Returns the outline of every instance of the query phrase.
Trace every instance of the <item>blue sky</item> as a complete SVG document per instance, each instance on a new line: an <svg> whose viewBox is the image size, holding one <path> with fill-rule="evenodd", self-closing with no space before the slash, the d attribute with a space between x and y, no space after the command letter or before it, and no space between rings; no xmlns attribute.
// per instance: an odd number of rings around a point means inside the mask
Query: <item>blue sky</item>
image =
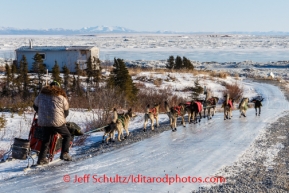
<svg viewBox="0 0 289 193"><path fill-rule="evenodd" d="M284 31L289 32L289 0L0 0L0 27L8 27L38 29L54 28L79 29L83 27L103 26L118 26L140 31L149 31L164 30L188 32L212 32L245 31Z"/></svg>

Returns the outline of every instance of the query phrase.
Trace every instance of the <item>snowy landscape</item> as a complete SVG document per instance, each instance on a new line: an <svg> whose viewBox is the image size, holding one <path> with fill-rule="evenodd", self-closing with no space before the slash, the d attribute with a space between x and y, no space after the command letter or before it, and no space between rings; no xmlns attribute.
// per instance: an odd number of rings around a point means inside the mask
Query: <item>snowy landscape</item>
<svg viewBox="0 0 289 193"><path fill-rule="evenodd" d="M289 61L288 57L289 47L289 36L281 35L262 35L232 34L228 35L224 34L132 34L106 34L84 35L71 35L67 36L63 35L0 35L0 65L15 58L15 49L20 47L29 45L29 40L32 39L34 46L97 46L100 50L100 59L104 64L116 58L120 58L126 61L128 66L133 66L157 68L164 68L167 60L169 56L184 56L191 60L196 67L200 69L221 71L224 69L232 74L237 73L243 75L248 74L254 76L266 77L271 71L281 78L287 79L289 75L288 73Z"/></svg>
<svg viewBox="0 0 289 193"><path fill-rule="evenodd" d="M99 34L95 35L41 35L37 36L11 35L0 35L0 64L4 65L5 61L9 61L15 58L14 50L18 47L28 45L29 39L33 39L33 44L38 46L81 45L97 46L100 50L100 57L104 65L116 58L124 59L129 67L149 67L151 71L142 71L132 76L134 82L143 84L148 88L160 89L171 88L174 93L189 100L191 93L182 91L191 86L196 79L200 79L200 84L212 91L212 95L220 98L217 108L217 113L211 120L203 119L199 124L187 124L185 128L178 123L177 132L173 132L169 129L134 143L129 143L125 140L105 149L93 145L101 143L103 132L99 132L89 135L84 145L73 147L70 152L75 159L72 163L56 163L47 169L40 169L24 172L23 168L27 167L27 161L14 160L0 164L0 187L3 192L146 192L189 192L216 185L212 183L207 184L201 183L129 183L93 183L92 175L122 176L139 175L155 177L176 176L183 176L208 177L221 176L225 178L235 175L235 170L225 168L231 166L239 166L243 163L253 163L261 157L265 157L264 167L269 170L275 167L274 160L280 150L284 148L284 144L279 142L267 149L255 145L261 140L266 140L266 128L288 112L289 103L280 88L271 84L261 83L257 79L272 79L282 83L283 88L289 87L289 36L280 36L224 34L164 34ZM236 84L243 88L243 97L253 98L259 95L264 97L262 112L261 116L255 116L255 109L251 108L247 110L247 117L238 118L240 114L235 103L232 120L225 120L221 107L224 90L224 83ZM34 113L32 109L21 115L2 112L7 120L6 129L0 131L0 149L9 149L13 142L13 137L27 138ZM205 73L167 72L160 73L154 69L165 68L166 61L170 55L177 56L184 56L191 60L196 69L205 72L225 72L229 74L226 78L212 77ZM93 121L93 112L86 109L71 109L67 120L79 124L84 131L88 121ZM144 119L144 112L136 112L137 116L133 118L128 129L135 135L133 131L142 130ZM86 183L73 183L75 176L82 176L90 174L90 181ZM160 115L160 125L168 127L169 118L163 111ZM162 79L161 84L157 85L147 79ZM65 175L71 176L71 181L67 182L63 180ZM104 68L103 75L110 73ZM280 135L279 139L286 139L286 136ZM115 149L120 143L125 145ZM122 109L118 111L127 111Z"/></svg>

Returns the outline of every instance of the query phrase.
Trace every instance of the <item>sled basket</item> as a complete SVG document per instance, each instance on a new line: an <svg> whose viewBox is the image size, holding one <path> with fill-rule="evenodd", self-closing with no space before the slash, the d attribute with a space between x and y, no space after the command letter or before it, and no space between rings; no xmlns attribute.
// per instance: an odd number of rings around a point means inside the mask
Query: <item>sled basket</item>
<svg viewBox="0 0 289 193"><path fill-rule="evenodd" d="M16 159L25 160L26 160L28 155L30 152L30 144L29 140L26 139L14 138L14 142L12 148L12 158Z"/></svg>
<svg viewBox="0 0 289 193"><path fill-rule="evenodd" d="M44 138L44 128L39 126L38 127L36 115L35 113L34 117L30 131L29 136L30 145L31 151L38 153L40 152L42 144L42 142ZM57 133L51 135L49 147L48 156L49 161L52 161L54 157L54 155L60 152L62 147L62 139L63 139L61 135ZM72 140L70 143L70 148L72 145L73 138L72 136Z"/></svg>

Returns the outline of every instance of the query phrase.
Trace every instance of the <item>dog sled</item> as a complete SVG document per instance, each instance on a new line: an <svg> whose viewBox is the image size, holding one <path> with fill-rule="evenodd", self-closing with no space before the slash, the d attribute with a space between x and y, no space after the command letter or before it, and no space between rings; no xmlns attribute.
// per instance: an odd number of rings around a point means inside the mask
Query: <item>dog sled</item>
<svg viewBox="0 0 289 193"><path fill-rule="evenodd" d="M4 154L2 159L1 162L4 162L8 160L15 159L24 160L28 159L28 163L27 168L30 168L35 163L34 158L36 158L41 150L42 142L44 138L44 131L42 127L38 126L37 121L36 113L35 112L33 119L30 130L28 135L28 139L24 139L16 138L15 137L14 142L9 151ZM50 137L51 137L49 146L49 150L47 154L48 161L50 162L54 161L55 155L61 151L62 145L62 139L61 135L57 133L53 133ZM71 134L72 137L70 143L70 147L72 147L74 136L78 136L83 135L83 133L78 125L72 122L67 122L66 125ZM32 164L30 164L30 160L32 160Z"/></svg>
<svg viewBox="0 0 289 193"><path fill-rule="evenodd" d="M43 128L38 126L37 121L34 114L34 116L31 128L29 134L28 139L30 143L30 150L38 155L41 149L42 143L42 142L44 139L44 132ZM50 136L50 140L49 149L47 157L49 162L53 161L54 160L54 156L61 151L62 143L62 138L60 134L56 133L55 133ZM70 142L70 147L72 146L73 138L72 136L72 140Z"/></svg>

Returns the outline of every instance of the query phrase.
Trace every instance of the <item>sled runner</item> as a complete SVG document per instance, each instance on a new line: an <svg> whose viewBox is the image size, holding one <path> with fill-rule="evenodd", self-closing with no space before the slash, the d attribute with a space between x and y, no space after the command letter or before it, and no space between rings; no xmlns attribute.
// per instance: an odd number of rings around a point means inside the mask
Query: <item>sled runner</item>
<svg viewBox="0 0 289 193"><path fill-rule="evenodd" d="M54 165L60 161L63 161L59 158L55 159L47 164L43 165L40 165L34 164L28 167L28 166L22 170L25 172L32 170L35 170L46 167L46 166L50 166Z"/></svg>

